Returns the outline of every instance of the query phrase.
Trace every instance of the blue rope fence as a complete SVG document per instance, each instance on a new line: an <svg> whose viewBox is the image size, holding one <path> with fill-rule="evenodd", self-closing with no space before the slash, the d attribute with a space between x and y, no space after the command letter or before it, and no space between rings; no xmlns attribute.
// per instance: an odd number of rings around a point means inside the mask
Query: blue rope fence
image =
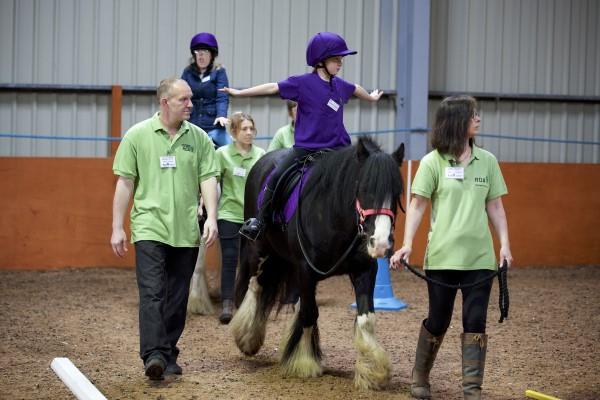
<svg viewBox="0 0 600 400"><path fill-rule="evenodd" d="M26 134L0 133L0 138L32 139L37 140L51 140L66 141L89 141L112 142L117 142L121 141L121 138L109 137L103 137L81 136L58 136L48 135Z"/></svg>
<svg viewBox="0 0 600 400"><path fill-rule="evenodd" d="M122 138L110 137L78 136L60 136L32 134L0 133L0 138L27 139L41 140L76 141L120 142ZM583 145L600 145L600 141L587 141L560 139L543 138L533 137L525 137L512 135L490 134L480 133L476 137L487 138L492 138L506 140L511 140L537 142ZM406 129L393 129L369 131L361 131L350 133L351 136L370 135L377 136L392 133L406 132L426 134L430 129L422 128L408 128ZM272 140L271 136L258 136L254 139L258 141L265 140Z"/></svg>
<svg viewBox="0 0 600 400"><path fill-rule="evenodd" d="M510 135L490 134L476 134L478 135L475 137L505 139L523 141L539 142L560 143L567 144L590 145L600 145L600 141L584 141L561 139L540 138L532 137L522 137Z"/></svg>

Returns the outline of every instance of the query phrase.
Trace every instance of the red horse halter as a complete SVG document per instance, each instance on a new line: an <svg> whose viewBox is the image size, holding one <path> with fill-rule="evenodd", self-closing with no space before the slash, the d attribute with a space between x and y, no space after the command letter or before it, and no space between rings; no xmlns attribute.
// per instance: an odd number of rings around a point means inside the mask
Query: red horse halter
<svg viewBox="0 0 600 400"><path fill-rule="evenodd" d="M359 229L362 230L362 225L364 224L366 217L373 215L387 215L391 218L392 222L392 227L395 222L395 215L392 210L387 208L373 209L366 209L366 210L362 208L360 202L357 197L355 206L358 213L359 219Z"/></svg>

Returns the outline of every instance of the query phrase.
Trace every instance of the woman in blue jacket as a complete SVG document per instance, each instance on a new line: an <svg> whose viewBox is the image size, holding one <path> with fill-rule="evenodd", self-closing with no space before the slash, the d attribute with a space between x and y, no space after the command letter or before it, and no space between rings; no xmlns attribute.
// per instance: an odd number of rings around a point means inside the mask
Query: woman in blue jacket
<svg viewBox="0 0 600 400"><path fill-rule="evenodd" d="M225 128L228 121L227 114L229 101L227 93L220 92L217 90L228 86L228 79L224 66L214 63L218 53L218 44L214 35L206 32L200 32L191 39L190 48L192 56L190 64L183 71L181 78L187 81L193 92L193 109L189 121L206 131L217 147L223 146L232 142Z"/></svg>

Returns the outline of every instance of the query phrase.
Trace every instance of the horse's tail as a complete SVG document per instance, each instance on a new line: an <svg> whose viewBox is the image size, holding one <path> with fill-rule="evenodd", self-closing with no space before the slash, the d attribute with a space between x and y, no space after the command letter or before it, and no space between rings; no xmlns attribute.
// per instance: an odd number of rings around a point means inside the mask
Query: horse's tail
<svg viewBox="0 0 600 400"><path fill-rule="evenodd" d="M250 261L253 257L255 259L258 257L253 245L244 237L240 235L240 259L235 288L234 299L235 305L239 308L247 292L249 283L251 277L256 274L257 264Z"/></svg>
<svg viewBox="0 0 600 400"><path fill-rule="evenodd" d="M299 300L299 282L297 276L297 268L291 268L290 264L277 256L271 255L268 259L264 260L259 274L258 281L263 288L263 294L261 300L261 308L269 313L276 304L278 313L285 305L293 305Z"/></svg>
<svg viewBox="0 0 600 400"><path fill-rule="evenodd" d="M248 290L250 280L253 276L257 276L257 282L260 286L261 294L258 300L259 312L268 315L275 305L279 302L278 312L284 304L294 304L298 298L298 281L295 273L295 269L289 267L283 260L272 253L264 258L259 257L256 247L257 242L252 242L242 236L240 246L240 264L236 282L235 295L235 303L238 308L241 305Z"/></svg>

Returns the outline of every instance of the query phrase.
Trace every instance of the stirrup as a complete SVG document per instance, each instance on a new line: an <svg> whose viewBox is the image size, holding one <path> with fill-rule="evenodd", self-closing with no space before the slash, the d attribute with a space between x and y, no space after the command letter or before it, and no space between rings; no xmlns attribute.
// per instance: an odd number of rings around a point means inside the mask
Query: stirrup
<svg viewBox="0 0 600 400"><path fill-rule="evenodd" d="M261 233L263 229L263 223L256 218L250 218L244 222L242 226L239 231L241 235L252 241L255 241Z"/></svg>

